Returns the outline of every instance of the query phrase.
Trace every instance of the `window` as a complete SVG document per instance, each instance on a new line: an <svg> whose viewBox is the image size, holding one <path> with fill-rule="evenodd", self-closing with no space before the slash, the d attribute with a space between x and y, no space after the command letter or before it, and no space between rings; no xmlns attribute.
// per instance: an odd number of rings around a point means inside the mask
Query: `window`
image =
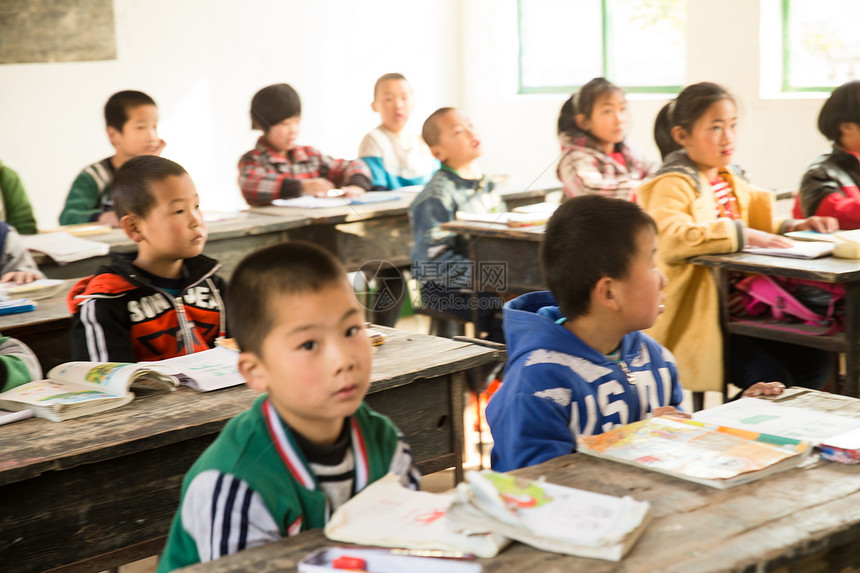
<svg viewBox="0 0 860 573"><path fill-rule="evenodd" d="M860 18L860 3L855 0L783 0L783 64L782 91L827 91L846 82L860 77L860 36L857 32L857 24Z"/></svg>
<svg viewBox="0 0 860 573"><path fill-rule="evenodd" d="M519 42L519 93L571 93L594 77L603 76L630 92L678 92L684 81L686 69L686 0L518 0Z"/></svg>

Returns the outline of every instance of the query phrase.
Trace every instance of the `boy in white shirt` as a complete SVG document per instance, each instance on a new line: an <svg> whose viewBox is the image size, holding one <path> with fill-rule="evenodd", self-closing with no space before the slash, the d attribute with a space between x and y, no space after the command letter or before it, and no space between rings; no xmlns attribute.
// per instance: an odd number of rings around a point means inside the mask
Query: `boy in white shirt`
<svg viewBox="0 0 860 573"><path fill-rule="evenodd" d="M413 91L410 85L403 75L398 73L387 73L378 79L374 88L374 99L371 106L374 111L380 114L382 124L367 134L360 143L358 155L369 167L372 173L373 189L386 190L415 185L424 185L439 165L420 135L405 130L414 106Z"/></svg>

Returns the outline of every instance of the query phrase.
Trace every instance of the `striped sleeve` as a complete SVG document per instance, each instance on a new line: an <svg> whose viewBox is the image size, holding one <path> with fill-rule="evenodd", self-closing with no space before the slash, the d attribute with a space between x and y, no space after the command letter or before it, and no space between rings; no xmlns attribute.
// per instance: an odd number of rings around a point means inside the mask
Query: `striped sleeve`
<svg viewBox="0 0 860 573"><path fill-rule="evenodd" d="M71 332L72 360L107 362L137 362L132 344L128 314L123 315L125 304L117 304L105 299L92 298L83 302L73 316Z"/></svg>
<svg viewBox="0 0 860 573"><path fill-rule="evenodd" d="M183 499L181 510L182 529L192 540L197 550L200 562L205 562L246 549L258 546L282 538L279 529L259 494L251 489L246 482L231 475L214 470L208 470L197 475L189 485Z"/></svg>
<svg viewBox="0 0 860 573"><path fill-rule="evenodd" d="M389 467L389 472L397 474L400 478L401 485L410 489L416 490L420 490L420 473L415 466L410 447L407 443L402 435L399 435L395 449Z"/></svg>

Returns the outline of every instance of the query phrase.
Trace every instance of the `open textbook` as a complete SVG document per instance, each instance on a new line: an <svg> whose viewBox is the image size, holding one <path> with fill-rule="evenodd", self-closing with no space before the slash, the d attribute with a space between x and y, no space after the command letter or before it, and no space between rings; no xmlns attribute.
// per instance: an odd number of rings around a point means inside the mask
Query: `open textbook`
<svg viewBox="0 0 860 573"><path fill-rule="evenodd" d="M463 530L485 530L514 539L542 550L604 560L620 561L644 531L649 515L649 503L626 496L616 497L540 481L529 480L488 470L479 472L471 471L466 474L466 482L459 484L455 501L448 510L447 517L452 527Z"/></svg>
<svg viewBox="0 0 860 573"><path fill-rule="evenodd" d="M95 241L74 236L67 232L59 231L48 233L41 233L34 235L22 235L21 238L25 246L31 251L42 253L50 257L56 262L61 264L94 257L107 255L109 251L109 245L103 242Z"/></svg>
<svg viewBox="0 0 860 573"><path fill-rule="evenodd" d="M45 380L33 381L0 394L0 408L13 411L31 409L36 416L55 421L61 421L107 410L129 403L135 396L129 389L134 384L140 385L157 386L173 389L178 383L176 378L156 368L126 363L70 362L56 366L49 371Z"/></svg>
<svg viewBox="0 0 860 573"><path fill-rule="evenodd" d="M663 473L712 487L723 489L762 478L777 472L796 467L808 458L814 448L809 442L738 429L708 424L699 421L668 417L657 417L615 428L602 434L578 437L578 452L612 460Z"/></svg>
<svg viewBox="0 0 860 573"><path fill-rule="evenodd" d="M162 371L174 376L180 383L202 392L206 392L243 384L245 380L238 370L238 364L239 352L221 344L213 348L190 354L153 362L140 362L141 367L153 366Z"/></svg>
<svg viewBox="0 0 860 573"><path fill-rule="evenodd" d="M822 458L843 463L860 464L860 399L797 388L790 388L782 396L769 399L757 398L744 398L694 413L692 418L707 423L805 441L817 447Z"/></svg>

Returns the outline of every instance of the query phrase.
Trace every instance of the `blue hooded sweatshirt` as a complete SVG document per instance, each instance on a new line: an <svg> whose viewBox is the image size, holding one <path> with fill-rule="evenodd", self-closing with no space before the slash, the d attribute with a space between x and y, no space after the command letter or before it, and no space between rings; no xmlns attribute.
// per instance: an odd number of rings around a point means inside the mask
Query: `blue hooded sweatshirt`
<svg viewBox="0 0 860 573"><path fill-rule="evenodd" d="M617 362L591 347L557 322L562 316L555 300L550 292L532 292L510 301L504 305L504 327L508 356L503 383L486 407L486 416L494 441L491 457L492 469L506 471L536 464L576 451L576 436L599 434L618 426L645 419L648 413L661 406L679 406L683 397L674 357L668 350L640 330L624 335L620 345L620 358ZM630 384L625 369L636 381Z"/></svg>

